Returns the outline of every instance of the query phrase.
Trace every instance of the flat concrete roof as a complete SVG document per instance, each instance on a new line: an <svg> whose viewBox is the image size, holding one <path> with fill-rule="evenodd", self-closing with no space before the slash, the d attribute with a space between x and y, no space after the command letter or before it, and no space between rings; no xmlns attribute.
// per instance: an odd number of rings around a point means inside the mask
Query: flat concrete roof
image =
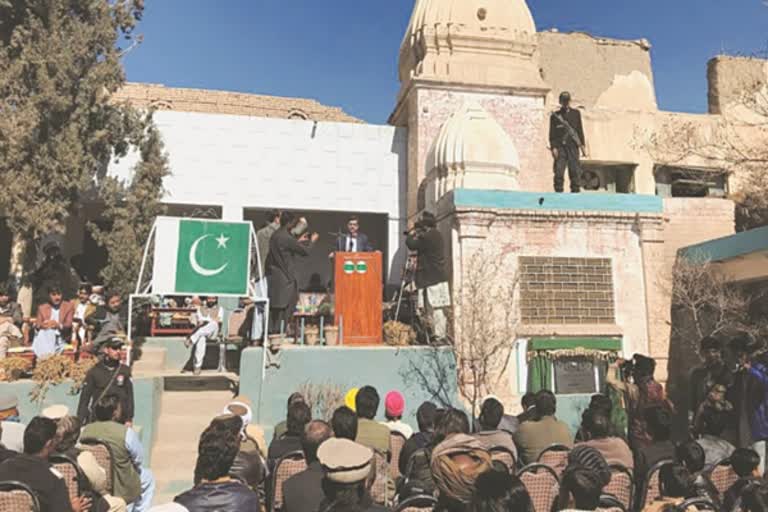
<svg viewBox="0 0 768 512"><path fill-rule="evenodd" d="M743 282L768 280L768 226L766 226L705 242L680 249L678 255L694 262L710 261L716 264L717 268L726 275L734 282Z"/></svg>

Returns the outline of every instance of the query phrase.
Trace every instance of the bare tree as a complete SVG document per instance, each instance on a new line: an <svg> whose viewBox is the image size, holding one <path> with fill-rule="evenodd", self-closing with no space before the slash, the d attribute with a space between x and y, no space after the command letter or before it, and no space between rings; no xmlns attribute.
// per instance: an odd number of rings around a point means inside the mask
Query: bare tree
<svg viewBox="0 0 768 512"><path fill-rule="evenodd" d="M728 92L718 97L720 115L705 123L683 117L671 117L656 129L637 134L636 138L641 141L638 145L646 149L656 162L663 165L683 165L691 163L695 166L709 167L721 169L733 178L731 196L737 206L737 227L739 231L768 224L768 112L768 78L762 70L758 74L746 66L742 72L727 78L731 84Z"/></svg>
<svg viewBox="0 0 768 512"><path fill-rule="evenodd" d="M344 405L344 391L340 386L329 383L315 384L308 381L301 386L298 391L304 397L307 404L313 412L313 416L321 418L329 422L334 412L338 407Z"/></svg>
<svg viewBox="0 0 768 512"><path fill-rule="evenodd" d="M673 320L671 324L673 338L689 344L689 348L696 352L700 340L706 336L719 337L730 336L737 332L748 332L758 340L766 325L751 319L750 312L752 304L762 297L748 292L745 288L731 283L726 275L719 271L712 262L701 256L694 254L679 258L675 265L670 290L672 301Z"/></svg>
<svg viewBox="0 0 768 512"><path fill-rule="evenodd" d="M506 371L515 342L519 319L515 307L518 284L517 273L506 279L504 254L480 250L469 257L464 267L460 285L456 292L455 323L456 334L454 344L458 362L458 386L461 397L471 405L473 417L477 415L481 397L496 392Z"/></svg>

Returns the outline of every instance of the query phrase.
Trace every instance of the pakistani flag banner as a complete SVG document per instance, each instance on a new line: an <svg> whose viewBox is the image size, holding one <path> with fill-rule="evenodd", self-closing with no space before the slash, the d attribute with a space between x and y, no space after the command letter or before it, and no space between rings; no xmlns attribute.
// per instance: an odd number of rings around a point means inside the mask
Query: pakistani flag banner
<svg viewBox="0 0 768 512"><path fill-rule="evenodd" d="M235 295L241 296L247 295L250 266L251 243L250 224L246 222L231 222L161 217L157 219L155 239L155 256L153 276L153 292L160 293Z"/></svg>

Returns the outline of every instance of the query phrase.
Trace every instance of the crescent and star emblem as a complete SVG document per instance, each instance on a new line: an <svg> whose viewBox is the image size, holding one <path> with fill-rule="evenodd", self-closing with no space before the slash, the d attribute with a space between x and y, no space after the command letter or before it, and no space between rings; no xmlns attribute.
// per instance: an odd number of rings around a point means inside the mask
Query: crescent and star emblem
<svg viewBox="0 0 768 512"><path fill-rule="evenodd" d="M213 234L206 234L196 239L190 247L189 256L189 261L190 265L195 272L205 277L211 277L219 274L226 269L229 263L225 263L219 267L214 269L211 269L201 266L197 260L197 250L200 243L208 238L213 237ZM227 242L231 239L221 234L215 239L217 243L217 248L222 249L220 248L227 249Z"/></svg>

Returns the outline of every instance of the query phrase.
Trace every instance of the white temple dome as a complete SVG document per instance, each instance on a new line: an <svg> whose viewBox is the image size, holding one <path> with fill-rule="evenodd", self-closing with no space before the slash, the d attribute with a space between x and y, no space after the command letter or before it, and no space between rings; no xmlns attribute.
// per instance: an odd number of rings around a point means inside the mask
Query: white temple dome
<svg viewBox="0 0 768 512"><path fill-rule="evenodd" d="M400 80L405 86L412 78L419 78L481 86L507 86L538 90L545 88L535 61L535 52L537 45L536 27L530 10L524 0L417 0L401 46L400 55Z"/></svg>
<svg viewBox="0 0 768 512"><path fill-rule="evenodd" d="M433 143L427 157L427 174L423 207L432 208L443 195L456 188L506 190L517 190L519 186L517 177L520 169L519 155L511 138L497 121L477 102L472 101L466 103L444 123Z"/></svg>

